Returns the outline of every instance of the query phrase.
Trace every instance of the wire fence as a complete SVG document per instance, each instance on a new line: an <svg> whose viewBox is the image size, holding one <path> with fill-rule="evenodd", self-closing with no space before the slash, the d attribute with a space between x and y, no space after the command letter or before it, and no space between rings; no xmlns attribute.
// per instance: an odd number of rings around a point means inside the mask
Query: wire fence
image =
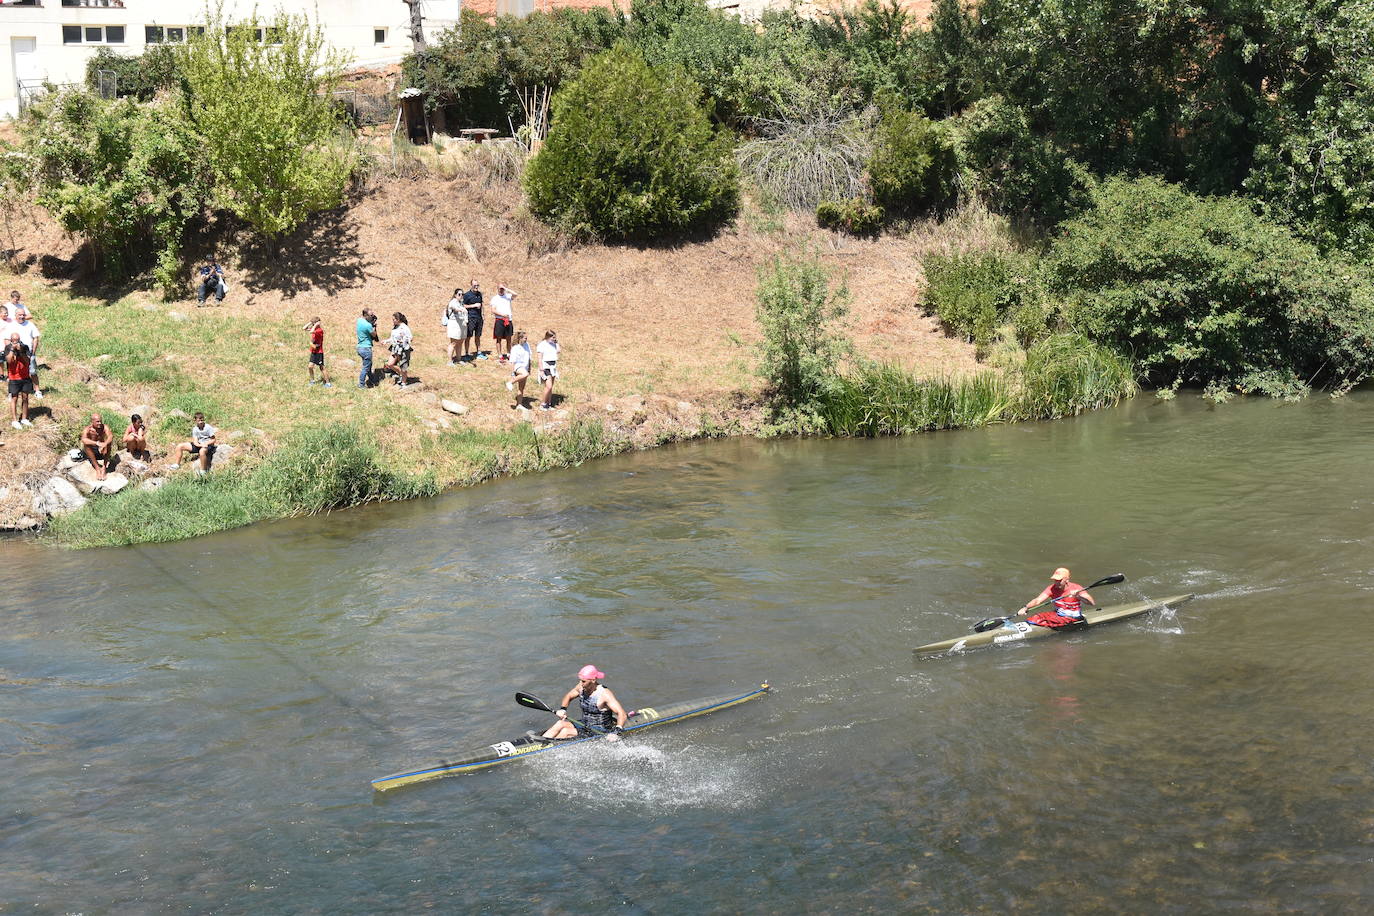
<svg viewBox="0 0 1374 916"><path fill-rule="evenodd" d="M396 116L396 101L390 93L365 93L354 90L339 90L332 93L332 98L344 107L350 119L358 126L390 125Z"/></svg>

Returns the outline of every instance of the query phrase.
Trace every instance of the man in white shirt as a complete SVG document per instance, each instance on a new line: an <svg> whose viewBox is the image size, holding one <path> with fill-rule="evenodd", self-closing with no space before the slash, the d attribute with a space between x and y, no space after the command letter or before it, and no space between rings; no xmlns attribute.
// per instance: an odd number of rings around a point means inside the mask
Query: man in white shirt
<svg viewBox="0 0 1374 916"><path fill-rule="evenodd" d="M198 411L194 416L195 423L192 428L190 440L177 445L172 455L172 462L167 466L171 469L177 469L184 455L198 456L199 466L196 470L198 475L204 475L209 469L211 460L216 449L215 440L217 430L205 422L204 414Z"/></svg>
<svg viewBox="0 0 1374 916"><path fill-rule="evenodd" d="M502 285L498 285L497 294L491 301L491 307L493 318L493 329L494 349L500 362L508 362L510 358L512 338L514 333L512 303L516 292ZM504 342L505 352L501 351Z"/></svg>
<svg viewBox="0 0 1374 916"><path fill-rule="evenodd" d="M10 330L20 334L20 338L31 351L31 376L34 388L34 399L42 399L43 395L39 386L37 370L40 362L38 345L41 334L26 307L19 303L19 291L11 291L11 301L14 305L13 314Z"/></svg>

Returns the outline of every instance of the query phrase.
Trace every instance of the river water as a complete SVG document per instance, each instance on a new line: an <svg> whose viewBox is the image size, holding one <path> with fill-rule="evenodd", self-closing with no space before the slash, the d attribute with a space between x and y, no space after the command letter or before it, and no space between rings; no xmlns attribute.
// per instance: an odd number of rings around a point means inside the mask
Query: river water
<svg viewBox="0 0 1374 916"><path fill-rule="evenodd" d="M1373 395L1292 404L1249 400L1214 409L1194 399L1135 401L1078 419L876 441L709 442L614 458L569 471L504 481L428 501L343 512L165 546L69 553L14 540L0 545L5 632L0 644L0 913L369 913L414 911L543 913L1042 912L1368 912L1374 905L1374 617ZM555 700L587 661L599 665L627 707L663 704L773 683L773 696L619 743L597 742L377 796L368 781L518 735L548 719L512 702L517 689ZM1102 603L1195 591L1198 600L1141 619L1052 639L918 661L909 650L1032 597L1061 563L1081 582L1123 571L1129 582L1096 593Z"/></svg>

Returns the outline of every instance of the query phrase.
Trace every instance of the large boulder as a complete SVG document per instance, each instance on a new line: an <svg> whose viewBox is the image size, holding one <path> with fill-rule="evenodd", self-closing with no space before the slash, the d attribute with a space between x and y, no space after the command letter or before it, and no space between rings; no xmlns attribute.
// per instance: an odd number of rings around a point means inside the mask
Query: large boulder
<svg viewBox="0 0 1374 916"><path fill-rule="evenodd" d="M53 477L43 483L33 497L32 506L34 512L41 516L58 516L82 508L87 501L74 484L60 477Z"/></svg>
<svg viewBox="0 0 1374 916"><path fill-rule="evenodd" d="M97 478L95 469L88 462L84 461L65 472L67 477L74 483L80 492L87 494L96 493L114 494L118 492L128 485L128 478L124 475L113 471L107 472L104 479Z"/></svg>
<svg viewBox="0 0 1374 916"><path fill-rule="evenodd" d="M462 416L468 412L468 408L460 403L447 399L440 400L440 405L443 410L454 415Z"/></svg>

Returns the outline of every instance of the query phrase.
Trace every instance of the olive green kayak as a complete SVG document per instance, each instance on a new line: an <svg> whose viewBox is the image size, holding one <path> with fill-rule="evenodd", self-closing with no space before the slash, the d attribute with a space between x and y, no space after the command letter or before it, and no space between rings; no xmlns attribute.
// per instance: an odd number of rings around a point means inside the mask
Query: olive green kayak
<svg viewBox="0 0 1374 916"><path fill-rule="evenodd" d="M913 651L918 655L930 655L948 652L954 653L984 646L1021 641L1080 631L1098 625L1135 617L1166 606L1173 607L1193 599L1192 593L1099 608L1084 608L1084 624L1061 628L1042 627L1027 623L1024 619L1010 620L1001 627L920 646Z"/></svg>

